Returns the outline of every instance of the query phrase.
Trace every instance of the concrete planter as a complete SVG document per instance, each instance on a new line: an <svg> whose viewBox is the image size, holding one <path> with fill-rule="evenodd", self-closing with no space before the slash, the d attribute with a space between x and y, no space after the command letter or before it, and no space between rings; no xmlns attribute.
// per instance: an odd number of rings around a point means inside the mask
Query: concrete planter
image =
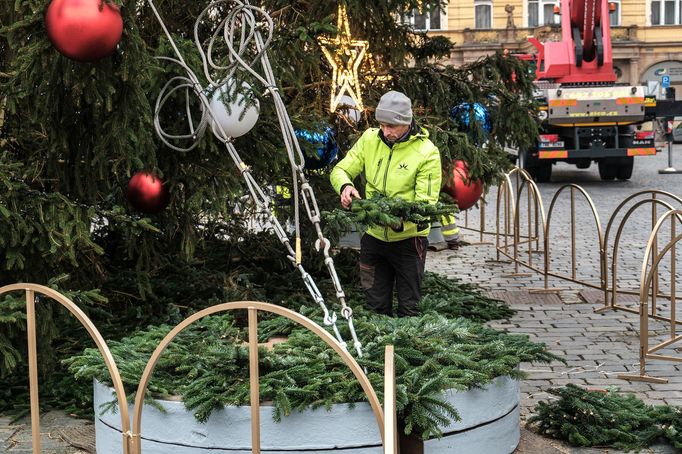
<svg viewBox="0 0 682 454"><path fill-rule="evenodd" d="M334 405L330 411L323 409L295 412L277 424L272 418L272 408L265 405L261 406L261 450L273 454L301 454L342 452L356 454L381 454L380 433L369 404L359 403L352 408L345 404ZM465 453L506 454L513 452L519 441L519 382L506 377L499 377L486 387L462 392L448 391L445 396L458 410L463 419L445 428L443 438L424 441L424 452L428 454ZM214 412L206 423L199 423L180 401L157 401L166 411L160 411L149 405L144 406L142 421L142 454L228 454L251 454L250 406L230 407ZM97 454L121 454L121 444L120 415L109 412L101 414L100 405L112 401L112 388L94 382L94 402L96 418Z"/></svg>
<svg viewBox="0 0 682 454"><path fill-rule="evenodd" d="M340 237L338 246L343 248L360 249L361 243L361 238L364 232L360 232L356 230L354 226L351 229L351 231L346 233Z"/></svg>

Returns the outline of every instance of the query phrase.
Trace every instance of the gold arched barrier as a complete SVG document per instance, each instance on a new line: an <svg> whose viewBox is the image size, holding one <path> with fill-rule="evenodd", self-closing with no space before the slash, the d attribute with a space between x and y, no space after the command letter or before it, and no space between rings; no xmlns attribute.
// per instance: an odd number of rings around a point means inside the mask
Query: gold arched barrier
<svg viewBox="0 0 682 454"><path fill-rule="evenodd" d="M519 264L538 272L543 272L533 264L533 253L540 252L539 245L540 234L544 235L545 223L544 205L536 184L525 170L517 168L505 175L503 182L499 187L497 198L495 242L496 247L497 261L501 261L501 256L505 256L515 264L515 271L509 275L513 277L528 276L528 273L519 273ZM526 189L527 199L527 234L522 233L520 220L521 200L524 189ZM527 261L520 258L520 247L523 243L527 246ZM503 232L500 228L500 220L503 220ZM516 184L511 183L513 176ZM512 238L512 244L509 243L509 238ZM486 225L482 220L482 226Z"/></svg>
<svg viewBox="0 0 682 454"><path fill-rule="evenodd" d="M221 312L240 309L248 311L250 396L251 403L252 449L253 454L260 454L260 428L259 419L260 415L257 322L257 311L277 314L295 322L314 332L329 346L338 353L344 362L352 371L366 394L378 424L384 445L384 454L395 454L397 449L397 441L395 407L395 381L393 365L393 346L386 346L385 370L385 401L386 411L382 410L379 400L370 382L357 362L338 342L332 335L311 320L291 310L278 306L262 302L242 301L216 305L198 312L187 318L167 334L154 351L144 370L136 393L132 429L132 436L134 449L133 454L141 454L141 422L144 399L149 381L160 356L174 338L182 331L195 322L207 316Z"/></svg>
<svg viewBox="0 0 682 454"><path fill-rule="evenodd" d="M20 283L5 286L0 288L0 295L15 291L25 291L26 301L29 374L29 386L31 414L32 444L33 453L41 453L40 440L40 425L37 360L35 298L37 294L42 294L58 302L74 315L85 328L90 336L94 341L103 357L113 383L120 410L124 454L132 454L129 444L130 434L130 422L126 397L119 371L108 347L102 336L92 322L76 304L58 292L48 287L29 283Z"/></svg>
<svg viewBox="0 0 682 454"><path fill-rule="evenodd" d="M523 169L516 168L503 176L497 192L495 228L494 232L485 231L486 221L481 217L479 228L472 226L464 227L482 235L487 233L495 236L496 262L503 262L503 256L515 265L514 272L506 276L526 276L518 272L520 265L544 275L544 288L533 291L549 291L548 277L555 277L602 291L604 295L604 306L596 310L619 309L637 313L636 309L629 308L617 304L617 293L637 295L635 290L618 289L617 251L624 226L635 210L630 208L619 226L613 255L611 266L612 274L609 280L609 238L618 216L630 201L638 197L651 194L651 198L637 205L652 204L652 230L657 219L657 205L671 210L674 206L660 199L665 196L682 205L682 198L665 191L653 190L641 191L631 195L621 202L610 217L606 230L602 228L601 221L594 202L586 191L580 186L573 184L563 186L555 193L546 217L541 194L529 174ZM576 221L575 198L576 192L581 194L588 203L593 217L599 244L600 263L599 268L600 284L580 279L576 272L577 257L576 242ZM550 259L551 249L551 221L558 196L570 187L571 207L570 211L571 227L571 272L570 276L552 272ZM520 219L522 191L530 186L528 192L528 233L521 232ZM534 265L532 253L544 253L544 267ZM519 247L528 243L528 259L524 260L519 253ZM543 238L543 247L541 251L539 244L541 234ZM535 231L532 232L532 218L535 222ZM534 207L535 213L534 219L531 212ZM529 246L532 242L536 243L534 247Z"/></svg>
<svg viewBox="0 0 682 454"><path fill-rule="evenodd" d="M246 301L220 304L203 310L189 317L173 329L156 348L146 366L139 384L133 410L133 422L131 431L128 404L120 374L109 348L94 324L78 306L59 292L38 284L21 283L0 287L0 295L15 291L25 291L26 301L31 419L33 454L41 453L37 354L35 300L37 294L42 294L58 302L73 314L86 329L102 355L114 386L121 419L123 454L141 454L141 440L140 433L142 410L147 386L151 375L161 354L172 340L183 330L196 321L208 315L230 310L244 309L248 310L249 350L251 394L252 430L252 453L260 454L258 349L257 328L257 311L263 311L283 316L311 330L336 352L357 378L366 394L377 421L384 446L384 454L397 454L397 434L394 350L391 345L385 347L384 410L381 406L375 391L362 369L355 360L332 335L308 318L285 308L267 303Z"/></svg>
<svg viewBox="0 0 682 454"><path fill-rule="evenodd" d="M677 325L682 323L677 317L676 301L680 296L676 294L676 244L682 241L682 234L676 234L675 220L682 224L682 210L669 210L658 220L649 238L644 256L640 280L639 298L640 334L639 374L635 375L621 374L619 378L642 381L661 383L667 383L667 379L653 377L646 374L646 359L655 359L682 362L682 357L658 354L654 353L682 340L682 335L677 335ZM657 294L653 288L659 273L659 266L663 258L670 252L671 269L670 288L670 317L656 316L656 304ZM649 342L649 317L669 323L669 334L668 339L650 347ZM659 251L655 251L658 232L667 219L670 219L672 239ZM650 269L648 269L650 258L655 256ZM649 300L651 296L651 313L649 313Z"/></svg>
<svg viewBox="0 0 682 454"><path fill-rule="evenodd" d="M662 206L668 210L675 209L671 204L658 198L658 196L664 196L682 204L682 199L668 192L655 190L636 192L621 202L610 217L604 237L604 263L608 264L608 240L616 219L623 208L632 200L643 195L651 195L651 198L638 201L626 212L618 227L614 240L613 253L611 259L611 284L609 288L608 266L605 269L604 306L600 311L610 309L623 310L634 313L639 313L638 309L633 309L617 304L617 293L637 295L637 291L619 290L617 285L618 279L618 272L617 263L619 246L622 233L627 222L638 208L647 204L651 204L651 218L652 234L659 231L655 228L658 219L657 212L657 206ZM650 237L653 241L651 260L655 261L657 253L657 236ZM658 277L654 277L653 292L658 295Z"/></svg>
<svg viewBox="0 0 682 454"><path fill-rule="evenodd" d="M496 203L496 218L495 243L497 254L497 261L501 261L501 251L504 250L505 255L508 251L509 239L511 235L511 220L514 216L515 211L514 200L516 199L511 196L513 189L509 176L505 175L503 181L498 188ZM500 225L500 219L504 220L503 227L504 230L501 234ZM485 230L485 221L482 219L481 230ZM504 216L501 218L500 213L502 208ZM502 247L501 236L505 242Z"/></svg>
<svg viewBox="0 0 682 454"><path fill-rule="evenodd" d="M514 217L514 260L516 264L515 274L519 275L518 266L518 262L531 269L535 269L532 254L539 251L539 242L540 232L544 237L546 223L544 205L538 187L529 174L524 169L519 169L512 172L516 177L516 184L517 190ZM525 187L527 198L527 234L522 236L520 221L521 199ZM526 243L527 247L527 263L519 259L519 247L522 243ZM533 249L533 243L535 240L535 249ZM536 229L533 232L533 223ZM535 209L533 217L533 207Z"/></svg>
<svg viewBox="0 0 682 454"><path fill-rule="evenodd" d="M558 189L552 199L547 216L544 237L544 287L548 290L548 278L551 276L562 279L581 284L589 287L602 289L606 285L605 274L606 263L604 259L605 247L604 239L600 219L595 205L592 199L586 191L580 186L573 184L567 184ZM597 230L600 270L600 282L598 286L591 283L578 280L576 269L577 264L576 241L576 222L575 195L576 191L584 197L590 207ZM556 203L560 196L566 189L570 189L570 201L571 247L571 277L550 272L550 247L551 243L550 226Z"/></svg>

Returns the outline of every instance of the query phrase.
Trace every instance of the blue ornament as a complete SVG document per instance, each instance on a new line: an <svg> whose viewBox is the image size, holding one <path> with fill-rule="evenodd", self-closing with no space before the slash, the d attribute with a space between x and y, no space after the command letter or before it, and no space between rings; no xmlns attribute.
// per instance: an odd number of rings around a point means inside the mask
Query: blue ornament
<svg viewBox="0 0 682 454"><path fill-rule="evenodd" d="M312 154L307 147L302 147L306 169L313 170L318 170L330 164L337 156L339 149L334 137L334 133L331 127L326 127L321 132L296 129L294 134L300 139L302 139L316 147Z"/></svg>
<svg viewBox="0 0 682 454"><path fill-rule="evenodd" d="M470 132L470 123L471 113L473 109L473 115L480 128L487 134L492 131L492 125L490 116L487 109L481 103L474 103L472 104L464 102L452 108L450 112L450 116L458 125L460 130L464 132Z"/></svg>

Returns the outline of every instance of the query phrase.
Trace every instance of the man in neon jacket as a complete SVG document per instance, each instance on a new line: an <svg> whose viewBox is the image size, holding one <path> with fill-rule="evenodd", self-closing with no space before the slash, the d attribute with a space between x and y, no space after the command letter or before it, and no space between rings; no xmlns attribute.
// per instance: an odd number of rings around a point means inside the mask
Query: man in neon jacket
<svg viewBox="0 0 682 454"><path fill-rule="evenodd" d="M441 186L441 163L439 150L429 139L428 132L414 123L412 116L411 100L405 94L395 91L390 91L382 96L376 109L375 116L381 128L371 128L366 131L331 172L331 183L340 196L341 205L348 210L354 198L359 200L360 196L352 181L363 172L366 181L365 196L369 198L378 193L388 197L397 197L408 201L437 203ZM416 306L420 299L430 224L415 224L407 221L393 227L371 226L361 239L360 269L361 284L365 292L367 306L378 313L392 315L393 288L395 284L398 300L398 316L411 316L420 314Z"/></svg>

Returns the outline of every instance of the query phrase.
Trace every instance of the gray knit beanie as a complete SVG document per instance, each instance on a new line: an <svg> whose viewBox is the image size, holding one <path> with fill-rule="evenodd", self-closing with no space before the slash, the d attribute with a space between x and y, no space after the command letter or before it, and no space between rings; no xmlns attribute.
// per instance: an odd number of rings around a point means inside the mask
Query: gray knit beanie
<svg viewBox="0 0 682 454"><path fill-rule="evenodd" d="M382 96L375 111L375 117L378 122L393 125L409 125L412 121L412 115L411 100L403 93L395 91L389 91Z"/></svg>

